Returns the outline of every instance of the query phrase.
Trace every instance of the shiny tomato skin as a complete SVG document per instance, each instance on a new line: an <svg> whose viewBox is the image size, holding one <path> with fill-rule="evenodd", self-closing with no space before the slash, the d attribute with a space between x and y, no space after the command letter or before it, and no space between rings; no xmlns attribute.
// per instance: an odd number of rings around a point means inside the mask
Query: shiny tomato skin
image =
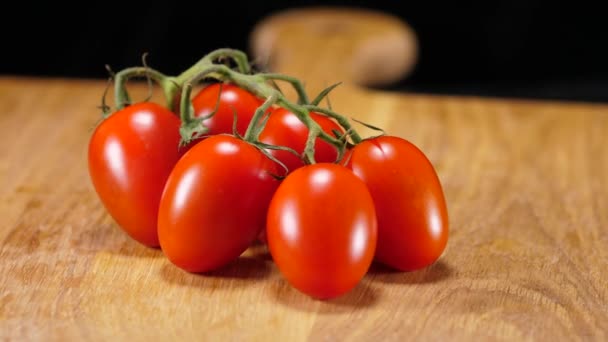
<svg viewBox="0 0 608 342"><path fill-rule="evenodd" d="M346 168L335 164L320 163L299 168L284 179L273 197L268 211L267 228L267 236L269 249L274 261L289 283L301 292L318 299L329 299L337 297L353 289L366 273L373 259L376 243L377 231L375 211L372 198L364 183Z"/></svg>
<svg viewBox="0 0 608 342"><path fill-rule="evenodd" d="M260 141L268 144L289 147L293 149L301 155L303 153L308 136L309 130L297 117L297 116L288 110L283 108L278 108L271 113L264 129L260 135ZM330 163L336 161L338 153L335 147L318 137L315 143L315 161L318 163ZM270 153L285 165L290 172L304 165L303 161L291 152L279 150L269 150ZM325 132L334 136L333 129L343 134L345 130L329 117L311 111L310 115L313 120L318 123Z"/></svg>
<svg viewBox="0 0 608 342"><path fill-rule="evenodd" d="M206 135L227 134L233 134L234 113L236 112L237 116L237 133L244 135L251 120L256 110L264 101L251 93L233 84L226 84L214 83L203 88L195 95L192 101L195 117L201 117L209 114L215 109L218 101L218 96L221 88L221 96L219 96L219 104L217 112L210 118L203 121L203 123L209 130Z"/></svg>
<svg viewBox="0 0 608 342"><path fill-rule="evenodd" d="M363 180L369 189L374 200L378 221L378 241L375 260L402 271L414 271L425 267L435 262L442 255L447 243L449 230L447 206L440 181L433 166L421 150L411 143L401 138L392 136L382 136L361 142L353 148L349 166L357 176Z"/></svg>
<svg viewBox="0 0 608 342"><path fill-rule="evenodd" d="M266 212L272 196L279 184L278 180L273 177L278 171L275 163L262 154L257 148L244 141L228 135L216 135L203 140L191 148L176 165L168 179L162 196L158 220L160 245L164 253L173 264L189 272L198 273L210 271L221 267L234 260L248 248L265 226Z"/></svg>
<svg viewBox="0 0 608 342"><path fill-rule="evenodd" d="M111 115L99 124L90 138L88 149L88 168L91 181L101 201L112 218L130 237L147 246L155 247L159 245L157 233L157 218L160 199L166 180L173 167L182 155L182 150L178 148L180 137L179 133L180 121L178 117L168 110L155 103L143 102L131 105Z"/></svg>

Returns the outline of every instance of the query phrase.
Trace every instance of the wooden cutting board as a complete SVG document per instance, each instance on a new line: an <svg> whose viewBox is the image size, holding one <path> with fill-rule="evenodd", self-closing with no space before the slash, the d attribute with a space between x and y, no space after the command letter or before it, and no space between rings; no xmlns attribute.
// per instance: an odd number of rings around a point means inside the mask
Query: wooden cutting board
<svg viewBox="0 0 608 342"><path fill-rule="evenodd" d="M99 81L0 77L0 339L17 340L247 340L496 340L607 340L608 332L608 105L422 95L371 91L361 84L378 84L407 74L416 58L414 33L392 18L371 13L322 11L269 19L251 37L258 57L269 59L275 70L302 77L311 92L339 80L345 82L331 97L334 110L384 128L417 144L435 165L447 196L451 233L446 251L435 265L413 273L392 272L375 267L352 292L333 301L316 301L296 291L285 282L263 247L253 248L232 265L208 275L190 275L171 265L159 250L146 248L130 240L109 218L93 191L86 169L87 142L98 116L97 105L105 84ZM142 97L146 88L134 87Z"/></svg>

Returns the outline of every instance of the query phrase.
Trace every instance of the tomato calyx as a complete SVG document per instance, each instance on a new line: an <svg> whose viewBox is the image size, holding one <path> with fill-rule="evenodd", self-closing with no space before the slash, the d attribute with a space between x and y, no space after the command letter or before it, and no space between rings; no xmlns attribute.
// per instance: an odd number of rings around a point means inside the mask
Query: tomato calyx
<svg viewBox="0 0 608 342"><path fill-rule="evenodd" d="M194 111L192 103L190 100L190 96L192 89L192 84L186 84L182 93L180 108L180 118L182 123L180 127L180 134L181 138L180 142L180 146L186 146L192 141L203 137L208 131L208 127L205 126L203 122L216 114L219 108L220 99L222 88L221 84L215 107L209 114L198 117L194 117ZM233 131L236 134L236 113L234 122Z"/></svg>
<svg viewBox="0 0 608 342"><path fill-rule="evenodd" d="M386 131L383 129L365 122L352 118L351 118L353 121L370 129L376 131L380 132L380 134L367 137L356 142L355 144L357 144L363 141L374 139L379 137L386 136Z"/></svg>
<svg viewBox="0 0 608 342"><path fill-rule="evenodd" d="M279 93L272 93L261 106L257 108L245 134L242 139L256 147L258 149L268 158L279 165L284 171L285 175L271 175L276 179L281 180L286 177L289 171L287 166L267 151L270 149L281 150L289 152L299 156L298 152L288 147L268 144L261 142L259 138L271 113L268 111L276 101ZM236 131L236 118L235 118L233 131L236 136L240 137Z"/></svg>
<svg viewBox="0 0 608 342"><path fill-rule="evenodd" d="M101 99L101 103L97 108L101 110L102 111L101 120L105 119L106 118L112 113L112 109L106 102L106 98L110 88L111 88L113 80L113 75L112 73L110 77L109 77ZM112 72L111 71L107 65L108 71Z"/></svg>
<svg viewBox="0 0 608 342"><path fill-rule="evenodd" d="M328 96L331 91L337 87L342 84L342 82L338 82L322 90L312 102L310 102L311 105L318 106L321 102L323 99L327 99L328 103L328 106L330 110L332 109L330 104L329 103L329 96Z"/></svg>

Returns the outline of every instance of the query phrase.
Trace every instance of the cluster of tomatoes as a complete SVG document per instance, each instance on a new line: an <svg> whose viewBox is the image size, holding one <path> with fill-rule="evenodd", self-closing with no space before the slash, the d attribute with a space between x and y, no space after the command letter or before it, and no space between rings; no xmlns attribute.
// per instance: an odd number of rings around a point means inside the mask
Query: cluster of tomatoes
<svg viewBox="0 0 608 342"><path fill-rule="evenodd" d="M151 247L159 247L173 264L189 272L202 273L220 268L235 260L256 241L267 243L269 251L279 270L295 288L315 298L328 299L344 294L356 286L368 270L373 260L403 271L417 270L433 263L443 253L448 237L447 210L441 184L431 163L417 147L402 138L387 135L350 141L352 128L345 129L335 117L318 112L307 112L308 122L279 103L266 106L262 121L253 116L268 100L230 80L243 76L235 75L204 87L191 100L191 115L200 120L206 129L204 135L184 144L183 123L178 114L162 105L147 101L130 104L111 113L96 128L89 143L88 162L91 180L100 199L117 224L136 241ZM312 121L327 134L345 143L343 150L318 136L308 145ZM307 152L315 158L302 158Z"/></svg>

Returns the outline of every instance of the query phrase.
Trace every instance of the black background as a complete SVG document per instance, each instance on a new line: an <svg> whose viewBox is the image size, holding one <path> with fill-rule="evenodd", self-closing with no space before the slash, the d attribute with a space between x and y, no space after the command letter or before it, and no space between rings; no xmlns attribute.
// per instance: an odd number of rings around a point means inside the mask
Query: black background
<svg viewBox="0 0 608 342"><path fill-rule="evenodd" d="M481 95L608 102L608 16L599 4L579 2L514 1L467 2L395 1L292 1L240 2L228 1L185 3L180 2L112 3L97 3L75 2L70 5L54 3L38 4L23 2L4 9L0 26L3 33L3 48L0 54L0 74L57 77L104 78L108 75L103 65L108 64L117 69L140 64L142 53L148 52L150 65L169 74L180 72L206 53L218 47L231 47L248 51L248 36L255 24L266 16L282 9L320 5L347 5L385 11L400 17L412 26L418 36L421 50L419 63L410 77L385 89L419 92Z"/></svg>

